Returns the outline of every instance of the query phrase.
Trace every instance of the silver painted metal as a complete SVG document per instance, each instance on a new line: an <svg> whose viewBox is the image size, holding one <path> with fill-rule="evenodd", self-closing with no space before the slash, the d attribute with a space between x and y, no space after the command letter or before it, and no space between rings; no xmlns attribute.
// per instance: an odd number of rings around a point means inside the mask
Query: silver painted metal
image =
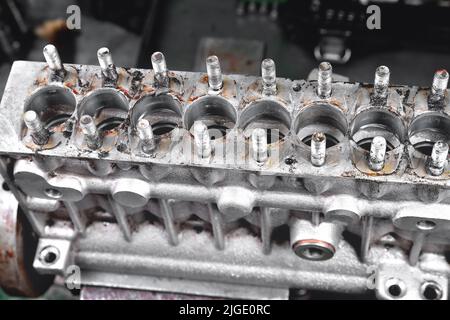
<svg viewBox="0 0 450 320"><path fill-rule="evenodd" d="M311 163L315 166L320 166L324 165L326 158L326 137L324 133L320 132L316 132L312 135L311 142Z"/></svg>
<svg viewBox="0 0 450 320"><path fill-rule="evenodd" d="M415 236L413 242L409 255L409 261L412 266L416 265L418 261L423 247L426 239L426 233L421 231L418 231Z"/></svg>
<svg viewBox="0 0 450 320"><path fill-rule="evenodd" d="M261 72L263 84L263 94L266 95L272 95L276 94L277 90L276 77L276 71L275 62L271 59L264 59L261 64Z"/></svg>
<svg viewBox="0 0 450 320"><path fill-rule="evenodd" d="M127 241L131 241L132 234L131 233L131 228L129 222L127 218L127 214L125 210L122 205L121 205L110 196L108 196L108 202L112 212L116 219L117 223L120 227L123 234L123 236L126 240Z"/></svg>
<svg viewBox="0 0 450 320"><path fill-rule="evenodd" d="M440 69L435 72L434 76L431 90L431 94L436 98L440 98L444 97L446 91L448 86L449 77L449 73L444 69Z"/></svg>
<svg viewBox="0 0 450 320"><path fill-rule="evenodd" d="M154 52L151 57L152 68L153 68L155 74L155 78L158 83L162 86L167 86L168 84L168 71L166 62L165 57L162 52Z"/></svg>
<svg viewBox="0 0 450 320"><path fill-rule="evenodd" d="M260 208L260 215L261 235L261 239L263 247L263 253L266 254L270 254L271 250L271 237L273 229L271 213L269 209L264 207L265 208Z"/></svg>
<svg viewBox="0 0 450 320"><path fill-rule="evenodd" d="M449 152L449 144L444 141L439 141L435 142L433 146L428 169L431 174L435 176L438 176L442 174L446 165L447 165L447 161Z"/></svg>
<svg viewBox="0 0 450 320"><path fill-rule="evenodd" d="M44 57L50 69L53 73L62 77L62 78L65 76L66 72L61 61L59 54L55 46L51 44L49 44L44 47L43 52Z"/></svg>
<svg viewBox="0 0 450 320"><path fill-rule="evenodd" d="M165 228L169 237L169 240L170 244L174 245L178 245L179 241L178 239L178 235L174 223L174 217L172 207L169 201L165 199L161 199L160 201L161 211L165 226Z"/></svg>
<svg viewBox="0 0 450 320"><path fill-rule="evenodd" d="M149 122L145 119L140 119L142 120L139 120L136 127L140 141L143 152L148 153L152 151L155 147L155 143L152 128Z"/></svg>
<svg viewBox="0 0 450 320"><path fill-rule="evenodd" d="M212 149L210 135L209 137L208 127L201 121L196 121L193 126L193 130L195 146L196 151L199 158L209 158L211 155Z"/></svg>
<svg viewBox="0 0 450 320"><path fill-rule="evenodd" d="M217 249L222 250L225 248L225 241L223 227L223 218L221 213L210 203L208 203L207 206L208 207L209 221L211 222L213 235L214 237L215 245Z"/></svg>
<svg viewBox="0 0 450 320"><path fill-rule="evenodd" d="M42 273L58 274L63 269L42 265L43 257L61 250L58 240L70 245L64 252L81 268L83 284L167 291L169 287L188 293L236 298L255 297L287 297L288 289L300 288L358 293L374 290L379 298L392 299L397 285L401 290L400 298L426 299L430 291L443 300L447 298L449 267L444 255L449 249L450 176L442 156L430 149L439 141L447 142L450 104L447 98L439 100L439 108L430 108L429 99L433 89L397 86L383 97L389 107L374 103L373 90L357 83L333 81L331 100L331 71L320 76L320 96L314 82L276 78L276 91L269 95L261 90L262 78L228 74L219 90L213 90L205 76L199 73L170 71L170 79L163 91L153 75L166 68L150 70L116 68L119 75L115 88L104 88L106 78L98 79L100 68L95 66L74 66L80 72L55 85L43 63L15 62L0 107L0 152L3 160L1 170L28 219L40 237L52 249L36 253L35 264ZM32 142L22 117L27 110L34 110L50 130L51 138L44 146ZM25 103L33 92L45 92L32 105L42 105L45 111L62 110L56 119ZM374 268L381 283L371 284L367 268ZM315 132L326 134L326 142L314 147ZM130 77L136 70L142 75L140 87ZM150 153L142 152L141 146L151 141L155 142ZM434 176L429 169L432 161L443 170ZM95 137L94 148L86 148L87 136ZM170 286L177 279L184 279L186 287ZM384 138L384 148L377 147L375 136ZM312 163L312 155L320 155L320 167ZM88 88L79 85L86 79L95 79ZM72 131L66 131L67 119L74 124ZM282 133L276 139L268 130ZM88 125L83 124L83 115L88 115ZM97 104L109 106L97 111ZM145 109L136 102L145 100Z"/></svg>
<svg viewBox="0 0 450 320"><path fill-rule="evenodd" d="M223 88L223 84L222 74L220 64L218 57L213 55L214 56L209 56L206 60L206 66L208 78L208 81L209 87L213 90L217 91Z"/></svg>
<svg viewBox="0 0 450 320"><path fill-rule="evenodd" d="M385 161L386 151L386 140L385 138L380 136L375 136L377 137L374 137L371 143L369 158L369 164L370 168L374 171L379 171L383 169Z"/></svg>
<svg viewBox="0 0 450 320"><path fill-rule="evenodd" d="M100 147L102 142L97 128L95 124L94 119L89 115L83 115L80 120L80 126L83 133L85 137L87 145L89 148L94 150L99 148Z"/></svg>
<svg viewBox="0 0 450 320"><path fill-rule="evenodd" d="M317 93L320 98L325 99L330 97L331 95L332 89L331 85L332 81L332 67L330 63L326 62L323 62L319 64L318 73L318 82Z"/></svg>
<svg viewBox="0 0 450 320"><path fill-rule="evenodd" d="M145 300L156 299L171 299L183 296L188 299L211 299L211 297L238 299L271 300L285 300L289 298L289 291L284 289L269 287L223 283L216 283L209 281L167 278L159 276L156 277L150 276L143 277L139 275L126 275L114 273L108 273L92 271L83 272L83 284L89 287L82 286L81 299L130 299L137 300L137 295ZM137 294L127 295L123 288L130 288L139 289ZM115 289L113 288L120 288L119 298ZM172 293L176 287L177 293ZM86 295L86 289L91 291ZM97 293L91 290L101 291Z"/></svg>
<svg viewBox="0 0 450 320"><path fill-rule="evenodd" d="M39 145L43 145L47 143L49 138L49 133L47 129L45 129L38 115L35 111L31 110L28 111L24 113L24 122L28 129L32 137L34 142Z"/></svg>
<svg viewBox="0 0 450 320"><path fill-rule="evenodd" d="M432 300L438 299L448 300L448 282L446 277L430 273L425 275L416 267L407 265L397 257L393 257L391 263L383 262L379 267L374 280L375 280L377 297L382 299L399 300ZM433 285L429 288L438 293L434 296L424 295L424 289L431 284Z"/></svg>
<svg viewBox="0 0 450 320"><path fill-rule="evenodd" d="M118 77L117 71L113 61L111 53L109 49L105 47L101 47L97 52L97 56L101 70L102 70L102 74L105 79L113 81L116 81Z"/></svg>
<svg viewBox="0 0 450 320"><path fill-rule="evenodd" d="M341 239L342 225L334 223L323 222L317 225L315 225L308 221L293 218L290 225L291 245L295 254L304 259L314 261L321 261L331 259L335 254Z"/></svg>
<svg viewBox="0 0 450 320"><path fill-rule="evenodd" d="M67 210L69 216L74 226L74 229L81 234L84 234L86 227L86 220L84 216L82 216L78 208L75 203L69 202L65 201L67 202L64 202L64 205Z"/></svg>
<svg viewBox="0 0 450 320"><path fill-rule="evenodd" d="M388 67L384 66L379 66L376 70L375 74L374 87L374 95L378 97L386 97L388 90L389 83L390 77L390 71Z"/></svg>
<svg viewBox="0 0 450 320"><path fill-rule="evenodd" d="M36 255L34 259L33 266L35 269L43 274L57 274L64 275L66 269L71 263L72 256L71 255L71 241L66 239L42 238L39 241L36 251Z"/></svg>
<svg viewBox="0 0 450 320"><path fill-rule="evenodd" d="M362 236L361 243L361 259L364 263L365 262L367 261L367 257L369 252L373 234L373 220L374 220L373 216L365 216L363 222Z"/></svg>
<svg viewBox="0 0 450 320"><path fill-rule="evenodd" d="M260 163L264 163L267 159L268 155L267 142L267 134L266 130L259 128L257 128L252 131L251 139L253 159L257 162Z"/></svg>

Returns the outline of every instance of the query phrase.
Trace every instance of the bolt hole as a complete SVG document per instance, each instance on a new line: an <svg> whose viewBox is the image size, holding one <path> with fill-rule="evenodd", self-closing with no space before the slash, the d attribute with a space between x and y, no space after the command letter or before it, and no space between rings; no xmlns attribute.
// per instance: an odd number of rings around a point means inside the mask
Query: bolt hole
<svg viewBox="0 0 450 320"><path fill-rule="evenodd" d="M5 182L3 182L2 187L3 190L6 191L10 191L10 189L7 183Z"/></svg>
<svg viewBox="0 0 450 320"><path fill-rule="evenodd" d="M433 282L427 282L429 283L425 283L422 287L422 295L424 299L429 300L440 300L442 297L442 292L441 287L437 284Z"/></svg>
<svg viewBox="0 0 450 320"><path fill-rule="evenodd" d="M399 285L393 284L395 285L391 285L388 290L390 295L394 297L399 297L401 295L402 291Z"/></svg>
<svg viewBox="0 0 450 320"><path fill-rule="evenodd" d="M420 230L426 231L434 229L436 225L436 223L432 221L428 220L421 220L416 223L416 227Z"/></svg>
<svg viewBox="0 0 450 320"><path fill-rule="evenodd" d="M402 296L406 293L406 287L403 281L400 280L395 278L392 278L387 281L386 282L385 286L386 284L387 291L390 296L394 298L398 298Z"/></svg>
<svg viewBox="0 0 450 320"><path fill-rule="evenodd" d="M312 247L308 247L310 248L306 248L303 252L304 257L310 260L319 260L323 258L324 254L324 253L321 249Z"/></svg>
<svg viewBox="0 0 450 320"><path fill-rule="evenodd" d="M58 199L62 197L62 193L59 191L55 189L51 188L47 188L45 191L45 194L49 197L54 199Z"/></svg>
<svg viewBox="0 0 450 320"><path fill-rule="evenodd" d="M291 158L286 158L284 161L286 165L291 165L295 163L296 162L295 159Z"/></svg>
<svg viewBox="0 0 450 320"><path fill-rule="evenodd" d="M447 116L438 112L424 114L415 118L412 122L409 128L409 141L416 151L426 156L430 156L435 142L440 140L447 141L450 135L450 118Z"/></svg>
<svg viewBox="0 0 450 320"><path fill-rule="evenodd" d="M55 263L59 258L59 251L56 247L52 246L48 246L44 248L43 248L40 253L39 256L40 261L44 264L47 265L51 265Z"/></svg>
<svg viewBox="0 0 450 320"><path fill-rule="evenodd" d="M293 245L293 249L295 254L301 258L312 261L322 261L327 260L333 257L335 250L333 246L327 243L320 241L314 241L317 243L309 243L307 239L302 241L299 241Z"/></svg>
<svg viewBox="0 0 450 320"><path fill-rule="evenodd" d="M299 83L295 83L292 87L293 91L295 92L299 92L301 89L301 85Z"/></svg>

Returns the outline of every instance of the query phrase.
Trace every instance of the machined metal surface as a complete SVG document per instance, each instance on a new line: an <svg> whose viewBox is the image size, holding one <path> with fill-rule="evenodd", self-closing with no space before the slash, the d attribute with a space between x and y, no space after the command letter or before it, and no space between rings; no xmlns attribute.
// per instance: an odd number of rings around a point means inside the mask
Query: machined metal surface
<svg viewBox="0 0 450 320"><path fill-rule="evenodd" d="M207 73L178 72L169 70L163 54L158 52L150 57L154 70L126 69L114 65L111 52L103 47L98 53L100 67L58 63L52 54L49 64L21 61L14 63L0 107L0 152L11 164L4 174L18 190L19 201L39 238L33 266L42 274L67 275L67 269L74 265L81 269L81 285L147 290L232 298L288 298L290 289L323 290L351 293L366 293L373 290L380 299L447 299L448 291L450 228L450 167L448 163L448 144L450 140L450 98L439 72L430 88L389 85L389 69L383 65L376 70L374 85L332 81L332 66L324 61L319 67L318 81L276 79L274 60L264 59L261 65L262 78L223 74L217 56L205 60Z"/></svg>

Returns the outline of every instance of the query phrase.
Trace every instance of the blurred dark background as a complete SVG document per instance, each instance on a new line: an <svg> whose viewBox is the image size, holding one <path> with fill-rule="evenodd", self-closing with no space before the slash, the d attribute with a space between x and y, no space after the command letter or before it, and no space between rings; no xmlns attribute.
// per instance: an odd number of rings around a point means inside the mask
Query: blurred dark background
<svg viewBox="0 0 450 320"><path fill-rule="evenodd" d="M259 63L265 57L271 57L277 62L277 76L296 79L305 78L321 59L332 61L335 72L346 76L355 81L372 82L375 68L383 63L391 68L391 82L399 84L429 85L436 68L450 68L450 0L252 0L130 0L124 1L98 0L2 0L0 6L0 92L2 92L12 61L20 59L43 61L42 48L48 42L54 43L58 48L64 63L97 64L96 50L104 45L110 48L116 65L121 66L150 68L150 56L153 51L163 51L170 69L202 71L206 55L215 53L220 57L225 73L259 74ZM372 4L378 5L381 10L381 30L369 30L366 25L367 18L366 7ZM73 3L81 8L81 30L67 30L66 20L70 15L65 11Z"/></svg>

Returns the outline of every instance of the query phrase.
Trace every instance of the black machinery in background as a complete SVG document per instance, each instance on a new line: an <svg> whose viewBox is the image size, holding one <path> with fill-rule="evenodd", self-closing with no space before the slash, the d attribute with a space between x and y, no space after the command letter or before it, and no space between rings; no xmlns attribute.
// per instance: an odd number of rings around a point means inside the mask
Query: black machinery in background
<svg viewBox="0 0 450 320"><path fill-rule="evenodd" d="M28 40L30 36L29 28L24 18L24 11L19 1L11 0L2 0L0 3L0 62L5 61L13 61L13 60L23 56L24 52L26 52L29 42Z"/></svg>
<svg viewBox="0 0 450 320"><path fill-rule="evenodd" d="M258 15L266 15L280 26L287 40L309 50L317 60L325 60L335 63L346 63L352 57L363 56L370 53L394 50L404 48L416 50L450 52L450 0L300 0L236 0L236 14L243 18ZM87 15L99 20L112 22L142 37L142 43L137 65L143 65L145 60L145 52L153 50L158 40L154 30L161 28L164 12L170 9L173 3L181 0L150 0L111 1L105 0L77 0L72 3L81 6L83 15ZM33 20L32 0L0 0L0 61L11 61L19 58L23 58L31 41L33 25L28 22ZM380 8L380 29L369 29L366 22L374 12L366 9L374 4ZM220 33L226 33L223 29Z"/></svg>
<svg viewBox="0 0 450 320"><path fill-rule="evenodd" d="M360 56L370 53L395 50L403 48L417 50L450 52L450 0L380 0L376 1L360 0L305 0L301 1L289 0L280 2L278 9L278 21L289 40L310 48L317 60L325 60L335 63L346 63L351 57ZM373 16L377 10L380 14L377 18L380 25L374 26ZM379 8L367 10L370 5L375 5Z"/></svg>

